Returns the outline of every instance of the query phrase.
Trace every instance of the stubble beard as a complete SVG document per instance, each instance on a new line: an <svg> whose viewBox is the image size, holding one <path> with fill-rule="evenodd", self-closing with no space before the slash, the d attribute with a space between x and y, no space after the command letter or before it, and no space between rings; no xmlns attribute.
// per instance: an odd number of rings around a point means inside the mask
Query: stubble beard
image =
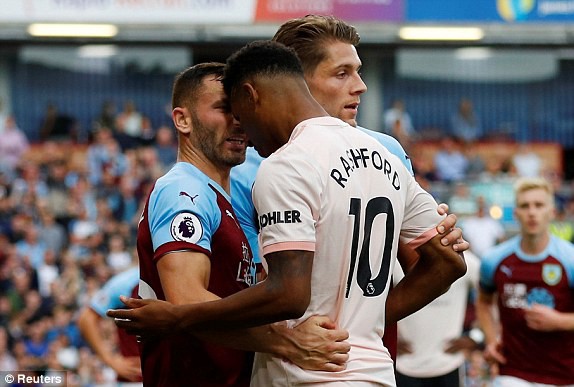
<svg viewBox="0 0 574 387"><path fill-rule="evenodd" d="M198 148L206 157L209 160L214 164L226 168L230 168L240 164L245 160L245 152L239 153L223 151L223 146L216 143L218 139L212 135L215 131L215 130L205 125L199 120L193 117L192 122L194 130L195 143Z"/></svg>

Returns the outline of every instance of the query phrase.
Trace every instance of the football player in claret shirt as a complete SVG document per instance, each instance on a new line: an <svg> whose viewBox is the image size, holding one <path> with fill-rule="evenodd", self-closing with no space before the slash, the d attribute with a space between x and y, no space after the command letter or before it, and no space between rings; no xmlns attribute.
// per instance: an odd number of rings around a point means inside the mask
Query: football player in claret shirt
<svg viewBox="0 0 574 387"><path fill-rule="evenodd" d="M178 161L170 171L156 181L148 197L138 226L137 245L140 268L139 297L147 299L164 300L174 304L184 304L211 301L230 296L255 284L255 268L248 242L236 219L230 200L229 170L244 160L247 140L245 133L233 120L221 81L224 65L219 63L204 63L188 68L176 77L172 94L173 122L178 134ZM321 324L333 328L332 324L322 319L307 326L312 332L313 349L325 342L330 349L323 358L320 347L314 359L304 358L309 352L306 346L295 338L293 330L261 326L256 329L240 331L232 327L226 331L200 338L185 331L163 338L144 338L140 347L144 386L249 386L253 354L247 351L268 351L301 365L325 370L342 368L349 345L341 342L347 335L345 331L321 329ZM285 339L281 331L290 337Z"/></svg>
<svg viewBox="0 0 574 387"><path fill-rule="evenodd" d="M515 215L520 227L520 234L493 248L482 257L479 295L476 306L477 316L485 335L485 358L497 366L499 375L495 381L495 386L574 385L574 245L551 234L548 229L554 213L554 195L551 185L542 178L526 178L517 181L515 188ZM493 305L497 305L498 313L493 310Z"/></svg>

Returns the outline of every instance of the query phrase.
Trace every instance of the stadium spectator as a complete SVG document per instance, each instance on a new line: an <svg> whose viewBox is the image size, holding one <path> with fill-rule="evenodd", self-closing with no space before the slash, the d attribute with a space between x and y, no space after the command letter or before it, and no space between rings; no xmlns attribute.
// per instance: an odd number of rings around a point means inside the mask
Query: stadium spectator
<svg viewBox="0 0 574 387"><path fill-rule="evenodd" d="M435 174L439 180L447 183L451 183L461 181L465 179L468 162L465 155L460 150L460 145L454 137L445 136L440 143L440 148L436 153L434 157Z"/></svg>
<svg viewBox="0 0 574 387"><path fill-rule="evenodd" d="M25 133L18 127L14 117L9 115L4 118L3 126L3 130L0 135L0 170L7 176L8 180L12 180L14 177L22 157L28 150L30 146L28 139Z"/></svg>
<svg viewBox="0 0 574 387"><path fill-rule="evenodd" d="M384 112L383 120L384 128L384 132L396 138L406 150L408 149L415 136L414 128L412 122L411 116L406 110L404 101L401 99L397 99L392 102L391 107Z"/></svg>
<svg viewBox="0 0 574 387"><path fill-rule="evenodd" d="M461 220L461 226L468 240L472 247L472 251L481 258L493 247L497 244L501 243L506 237L506 232L500 221L493 218L490 214L484 197L480 196L476 199L476 213Z"/></svg>
<svg viewBox="0 0 574 387"><path fill-rule="evenodd" d="M518 177L536 177L541 176L543 169L543 161L527 144L521 143L516 152L512 155L511 160L513 170Z"/></svg>
<svg viewBox="0 0 574 387"><path fill-rule="evenodd" d="M475 142L483 136L483 131L481 122L474 109L472 101L467 98L462 98L459 102L457 111L452 115L451 122L451 135L468 143Z"/></svg>
<svg viewBox="0 0 574 387"><path fill-rule="evenodd" d="M157 154L158 159L162 166L162 169L165 171L169 170L175 163L177 159L177 145L175 139L174 133L174 129L173 129L165 124L157 129L155 140L153 147Z"/></svg>
<svg viewBox="0 0 574 387"><path fill-rule="evenodd" d="M57 264L57 259L56 255L53 250L46 249L44 255L43 261L36 269L37 278L38 282L38 291L42 297L50 297L52 289L53 283L58 279L59 275L59 270Z"/></svg>
<svg viewBox="0 0 574 387"><path fill-rule="evenodd" d="M141 145L147 140L153 137L153 131L150 125L151 124L148 118L143 115L137 108L135 102L132 100L126 100L123 105L123 110L117 114L116 119L117 138L123 149L131 149L136 148Z"/></svg>
<svg viewBox="0 0 574 387"><path fill-rule="evenodd" d="M106 264L111 268L114 273L124 272L128 267L132 265L133 258L131 253L127 250L124 238L120 234L111 235L108 239L108 244L106 260Z"/></svg>
<svg viewBox="0 0 574 387"><path fill-rule="evenodd" d="M127 160L121 149L119 144L113 136L111 129L103 127L94 133L94 139L93 143L89 145L87 152L87 163L89 175L89 180L92 185L97 186L102 182L102 177L104 173L109 173L114 179L124 174L127 168Z"/></svg>
<svg viewBox="0 0 574 387"><path fill-rule="evenodd" d="M4 326L0 326L0 371L13 371L19 369L18 364L15 359L10 350L10 338L8 332Z"/></svg>
<svg viewBox="0 0 574 387"><path fill-rule="evenodd" d="M470 215L474 215L477 211L477 207L476 198L471 194L470 189L466 182L459 181L454 184L453 191L448 200L449 210L453 213L462 218Z"/></svg>
<svg viewBox="0 0 574 387"><path fill-rule="evenodd" d="M18 211L33 216L36 211L38 200L43 200L47 198L49 191L45 177L41 173L40 169L36 161L28 160L20 164L21 170L20 175L16 177L12 184L11 193L11 197Z"/></svg>
<svg viewBox="0 0 574 387"><path fill-rule="evenodd" d="M39 230L35 223L30 222L24 230L24 237L16 243L16 250L20 259L30 265L34 269L38 269L44 262L44 257L47 250L47 246L39 237Z"/></svg>
<svg viewBox="0 0 574 387"><path fill-rule="evenodd" d="M550 224L549 229L552 234L560 238L570 242L574 242L574 223L573 219L568 216L567 210L567 206L564 204L556 204L556 214L555 218Z"/></svg>
<svg viewBox="0 0 574 387"><path fill-rule="evenodd" d="M79 124L75 118L69 115L60 112L57 105L53 103L47 103L39 131L39 136L41 141L50 141L66 143L76 143L79 139Z"/></svg>
<svg viewBox="0 0 574 387"><path fill-rule="evenodd" d="M93 122L92 127L92 134L97 132L103 128L107 128L111 130L114 135L117 131L116 126L116 117L117 113L116 110L116 106L114 102L110 100L107 100L102 103L100 113Z"/></svg>

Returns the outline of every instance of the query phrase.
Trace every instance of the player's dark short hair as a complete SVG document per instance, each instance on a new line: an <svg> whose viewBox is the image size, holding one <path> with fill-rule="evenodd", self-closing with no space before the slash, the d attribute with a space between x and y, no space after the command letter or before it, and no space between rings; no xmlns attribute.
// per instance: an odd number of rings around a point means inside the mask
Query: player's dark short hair
<svg viewBox="0 0 574 387"><path fill-rule="evenodd" d="M175 77L172 90L172 108L185 106L186 107L193 107L194 100L196 100L204 79L209 76L214 76L221 81L223 77L225 65L223 63L213 62L207 62L194 65L181 72Z"/></svg>
<svg viewBox="0 0 574 387"><path fill-rule="evenodd" d="M227 95L231 95L232 90L236 86L250 78L257 76L295 75L303 77L303 71L301 63L294 50L280 43L274 42L270 40L260 40L248 44L230 56L227 60L223 81L224 89Z"/></svg>

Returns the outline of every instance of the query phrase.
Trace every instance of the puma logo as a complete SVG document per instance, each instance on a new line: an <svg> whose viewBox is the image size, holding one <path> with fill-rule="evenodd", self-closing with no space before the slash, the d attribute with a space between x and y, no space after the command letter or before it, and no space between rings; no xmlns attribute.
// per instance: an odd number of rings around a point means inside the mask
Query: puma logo
<svg viewBox="0 0 574 387"><path fill-rule="evenodd" d="M195 204L195 203L194 199L198 197L200 195L194 195L193 197L187 193L183 191L182 190L179 194L179 196L185 196L189 198L194 206Z"/></svg>

